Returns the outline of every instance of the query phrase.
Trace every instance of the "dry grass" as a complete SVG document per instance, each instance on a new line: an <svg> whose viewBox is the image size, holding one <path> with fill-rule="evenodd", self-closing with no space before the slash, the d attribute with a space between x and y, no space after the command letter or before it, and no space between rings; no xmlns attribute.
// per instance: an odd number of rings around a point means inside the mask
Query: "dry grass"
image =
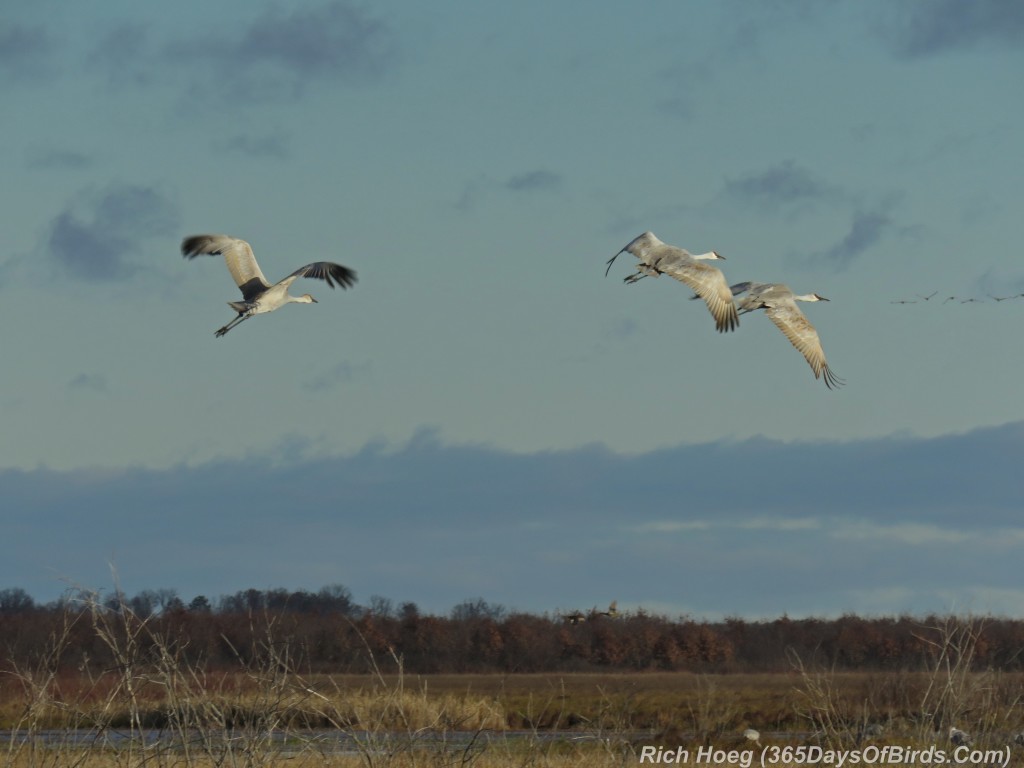
<svg viewBox="0 0 1024 768"><path fill-rule="evenodd" d="M95 603L71 622L88 620L116 662L109 669L62 673L61 656L70 638L68 625L56 631L32 668L14 668L0 679L0 726L16 736L0 743L0 765L12 768L170 767L353 766L368 768L471 766L567 768L636 765L642 745L746 749L741 731L752 726L763 732L763 742L811 743L833 748L859 747L868 737L869 727L885 729L873 739L922 746L937 743L951 724L972 732L978 744L994 744L1021 729L1024 675L971 670L979 630L975 622L954 620L921 631L934 648L933 663L922 671L842 673L808 667L795 657L790 675L700 675L687 673L411 676L403 673L401 658L373 659L374 675L303 675L288 643L275 637L272 621L261 639L239 657L235 673L213 673L183 661L181 647L122 606L114 612ZM515 729L514 739L500 737Z"/></svg>

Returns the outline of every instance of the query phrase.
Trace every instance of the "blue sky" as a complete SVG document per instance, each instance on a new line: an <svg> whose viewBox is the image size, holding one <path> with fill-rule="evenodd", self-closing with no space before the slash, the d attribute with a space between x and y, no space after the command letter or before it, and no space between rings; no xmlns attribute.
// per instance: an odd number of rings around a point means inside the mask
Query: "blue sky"
<svg viewBox="0 0 1024 768"><path fill-rule="evenodd" d="M114 561L126 591L171 586L187 597L250 587L314 588L333 582L441 611L471 596L534 612L607 603L705 615L1024 609L1011 562L984 554L1024 533L1012 520L1024 497L1012 460L978 484L978 444L1022 455L1019 329L1024 307L1024 282L1019 237L1024 9L1018 2L773 2L519 3L181 2L171 12L130 3L62 4L15 2L0 21L5 246L0 255L0 317L6 356L0 379L0 495L16 502L18 523L0 545L0 582L49 599L68 581L104 588ZM747 315L736 333L720 335L684 286L665 278L627 287L628 254L604 277L604 261L644 229L693 251L718 250L728 280L778 281L832 300L805 308L845 389L828 391L765 316ZM313 260L332 259L358 270L359 284L344 293L304 280L318 302L254 319L216 340L238 294L220 260L180 258L182 236L219 231L248 239L271 280ZM860 562L872 574L857 591L848 582ZM767 483L772 497L743 496ZM540 477L521 468L551 465Z"/></svg>

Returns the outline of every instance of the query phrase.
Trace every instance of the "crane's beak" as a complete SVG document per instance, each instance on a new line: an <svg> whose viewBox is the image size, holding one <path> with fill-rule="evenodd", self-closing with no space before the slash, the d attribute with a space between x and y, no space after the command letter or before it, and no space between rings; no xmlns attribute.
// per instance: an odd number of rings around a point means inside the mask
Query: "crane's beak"
<svg viewBox="0 0 1024 768"><path fill-rule="evenodd" d="M314 303L319 303L318 300L317 300L311 296L310 297L311 301Z"/></svg>

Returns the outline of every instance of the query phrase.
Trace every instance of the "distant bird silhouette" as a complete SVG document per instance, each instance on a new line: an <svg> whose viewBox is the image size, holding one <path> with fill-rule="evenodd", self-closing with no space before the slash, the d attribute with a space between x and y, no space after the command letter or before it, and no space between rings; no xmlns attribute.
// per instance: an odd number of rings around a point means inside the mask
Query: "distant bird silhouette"
<svg viewBox="0 0 1024 768"><path fill-rule="evenodd" d="M230 273L243 295L243 301L227 302L239 315L215 333L218 338L225 335L231 328L256 314L272 312L289 303L318 303L311 295L293 296L287 293L288 288L299 276L324 280L333 289L336 283L343 288L348 288L356 282L356 273L347 267L331 262L314 262L301 267L279 282L271 285L264 276L254 256L251 246L244 240L220 234L190 236L184 239L181 246L182 253L185 258L192 259L199 255L223 255Z"/></svg>
<svg viewBox="0 0 1024 768"><path fill-rule="evenodd" d="M624 281L628 283L634 283L646 276L656 277L662 274L667 274L689 286L706 304L715 320L716 328L719 332L733 331L739 324L738 314L727 282L721 271L702 262L706 260L725 260L715 251L695 255L682 248L664 243L649 230L635 238L607 261L606 277L617 256L626 251L639 258L635 274L627 276Z"/></svg>
<svg viewBox="0 0 1024 768"><path fill-rule="evenodd" d="M610 618L614 618L618 616L617 601L612 601L609 605L607 611L599 613L600 615L605 616Z"/></svg>
<svg viewBox="0 0 1024 768"><path fill-rule="evenodd" d="M564 618L567 621L572 625L576 625L586 621L586 616L581 612L577 610L570 614L565 615Z"/></svg>
<svg viewBox="0 0 1024 768"><path fill-rule="evenodd" d="M760 739L760 732L752 728L748 728L743 731L743 735L746 740L753 742L761 746Z"/></svg>
<svg viewBox="0 0 1024 768"><path fill-rule="evenodd" d="M998 297L991 294L988 294L990 298L991 298L998 303L1003 301L1015 299L1019 298L1024 297L1024 294L1019 294L1015 295Z"/></svg>

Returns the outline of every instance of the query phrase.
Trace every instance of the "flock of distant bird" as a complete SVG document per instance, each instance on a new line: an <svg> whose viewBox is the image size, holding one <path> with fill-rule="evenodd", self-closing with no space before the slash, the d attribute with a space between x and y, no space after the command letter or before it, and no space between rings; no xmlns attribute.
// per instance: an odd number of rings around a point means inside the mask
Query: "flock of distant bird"
<svg viewBox="0 0 1024 768"><path fill-rule="evenodd" d="M693 254L682 248L664 243L648 230L633 240L607 261L606 277L615 259L625 251L637 257L636 272L623 280L630 285L644 278L666 274L688 285L695 293L695 297L704 300L715 321L718 332L732 331L739 326L739 315L762 309L807 361L816 379L821 378L830 390L845 383L829 369L817 331L797 306L796 301L809 302L829 301L817 293L796 294L785 284L743 282L729 286L721 270L704 262L725 259L716 252Z"/></svg>
<svg viewBox="0 0 1024 768"><path fill-rule="evenodd" d="M940 301L936 300L935 304L946 304L952 302L963 304L972 303L988 303L989 300L999 303L1009 300L1024 298L1024 293L1006 296L995 296L989 293L986 298L970 297L965 298L954 296L950 296L946 297ZM890 303L903 305L929 302L938 295L938 290L926 296L919 294L911 299L900 299L891 301Z"/></svg>

